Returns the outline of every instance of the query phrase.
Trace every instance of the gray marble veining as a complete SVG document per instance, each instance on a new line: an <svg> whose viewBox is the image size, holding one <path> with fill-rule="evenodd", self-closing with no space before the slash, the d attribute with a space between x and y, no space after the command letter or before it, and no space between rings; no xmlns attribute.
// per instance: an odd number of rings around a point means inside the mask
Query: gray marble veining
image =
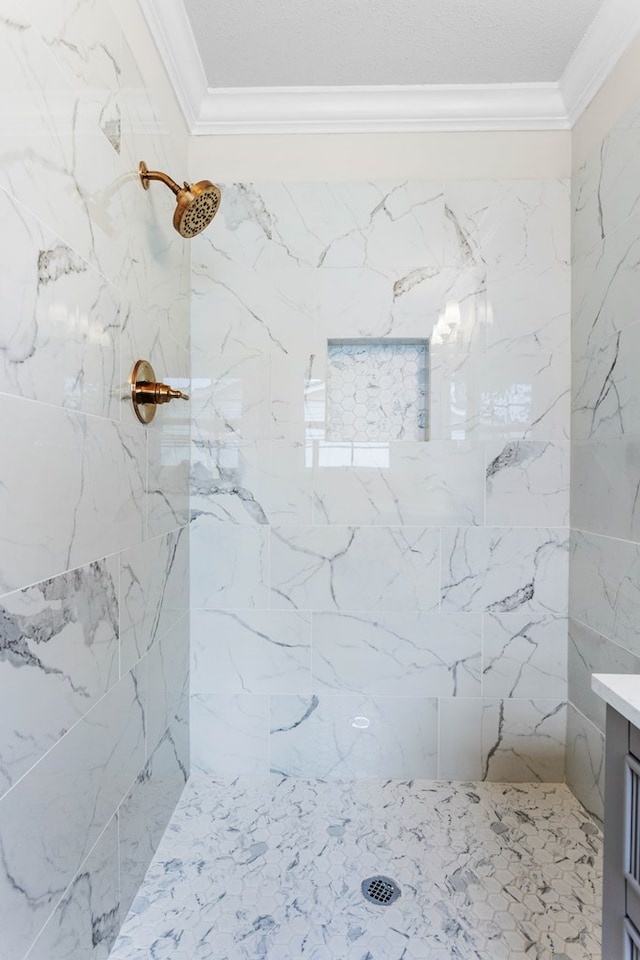
<svg viewBox="0 0 640 960"><path fill-rule="evenodd" d="M16 781L87 712L119 677L119 617L117 560L111 557L6 596L0 602L0 723L3 733L0 749L0 795Z"/></svg>

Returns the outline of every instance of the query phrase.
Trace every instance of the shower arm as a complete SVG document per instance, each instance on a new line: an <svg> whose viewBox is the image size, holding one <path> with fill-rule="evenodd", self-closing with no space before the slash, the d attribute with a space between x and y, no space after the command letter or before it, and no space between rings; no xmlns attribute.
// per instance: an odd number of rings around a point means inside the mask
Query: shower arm
<svg viewBox="0 0 640 960"><path fill-rule="evenodd" d="M151 180L156 180L165 184L177 196L179 192L185 189L189 190L189 184L185 183L182 188L168 175L160 171L149 171L143 160L139 166L139 171L142 184L145 190L149 190L149 184Z"/></svg>

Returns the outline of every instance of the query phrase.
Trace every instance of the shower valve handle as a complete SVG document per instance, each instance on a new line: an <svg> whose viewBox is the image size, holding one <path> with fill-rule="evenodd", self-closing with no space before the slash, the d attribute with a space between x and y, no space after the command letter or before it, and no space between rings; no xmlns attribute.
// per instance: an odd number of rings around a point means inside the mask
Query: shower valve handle
<svg viewBox="0 0 640 960"><path fill-rule="evenodd" d="M156 381L155 373L151 365L146 361L140 360L135 364L130 378L131 390L131 397L137 418L145 424L150 423L154 416L158 405L167 403L174 399L189 400L189 395L164 383Z"/></svg>
<svg viewBox="0 0 640 960"><path fill-rule="evenodd" d="M166 403L174 399L180 399L189 400L189 395L160 382L139 381L136 385L136 400L138 404L161 404Z"/></svg>

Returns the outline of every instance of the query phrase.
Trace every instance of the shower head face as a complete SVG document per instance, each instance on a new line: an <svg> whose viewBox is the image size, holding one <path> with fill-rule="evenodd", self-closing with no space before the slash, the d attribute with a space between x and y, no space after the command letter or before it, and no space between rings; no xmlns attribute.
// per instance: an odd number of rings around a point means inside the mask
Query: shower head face
<svg viewBox="0 0 640 960"><path fill-rule="evenodd" d="M177 205L173 220L174 227L184 238L193 238L203 231L210 223L218 212L221 196L219 188L208 180L204 180L192 185L187 184L177 194Z"/></svg>

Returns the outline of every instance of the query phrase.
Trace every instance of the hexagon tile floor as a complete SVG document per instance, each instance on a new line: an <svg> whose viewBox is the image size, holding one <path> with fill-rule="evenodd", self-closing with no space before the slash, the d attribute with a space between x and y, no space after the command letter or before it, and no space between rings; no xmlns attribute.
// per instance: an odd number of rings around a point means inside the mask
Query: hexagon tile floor
<svg viewBox="0 0 640 960"><path fill-rule="evenodd" d="M563 785L376 781L331 782L281 778L217 780L194 775L188 784L112 952L110 960L525 960L594 960L600 956L601 833ZM394 878L403 890L395 905L372 905L362 898L361 881L377 873Z"/></svg>

